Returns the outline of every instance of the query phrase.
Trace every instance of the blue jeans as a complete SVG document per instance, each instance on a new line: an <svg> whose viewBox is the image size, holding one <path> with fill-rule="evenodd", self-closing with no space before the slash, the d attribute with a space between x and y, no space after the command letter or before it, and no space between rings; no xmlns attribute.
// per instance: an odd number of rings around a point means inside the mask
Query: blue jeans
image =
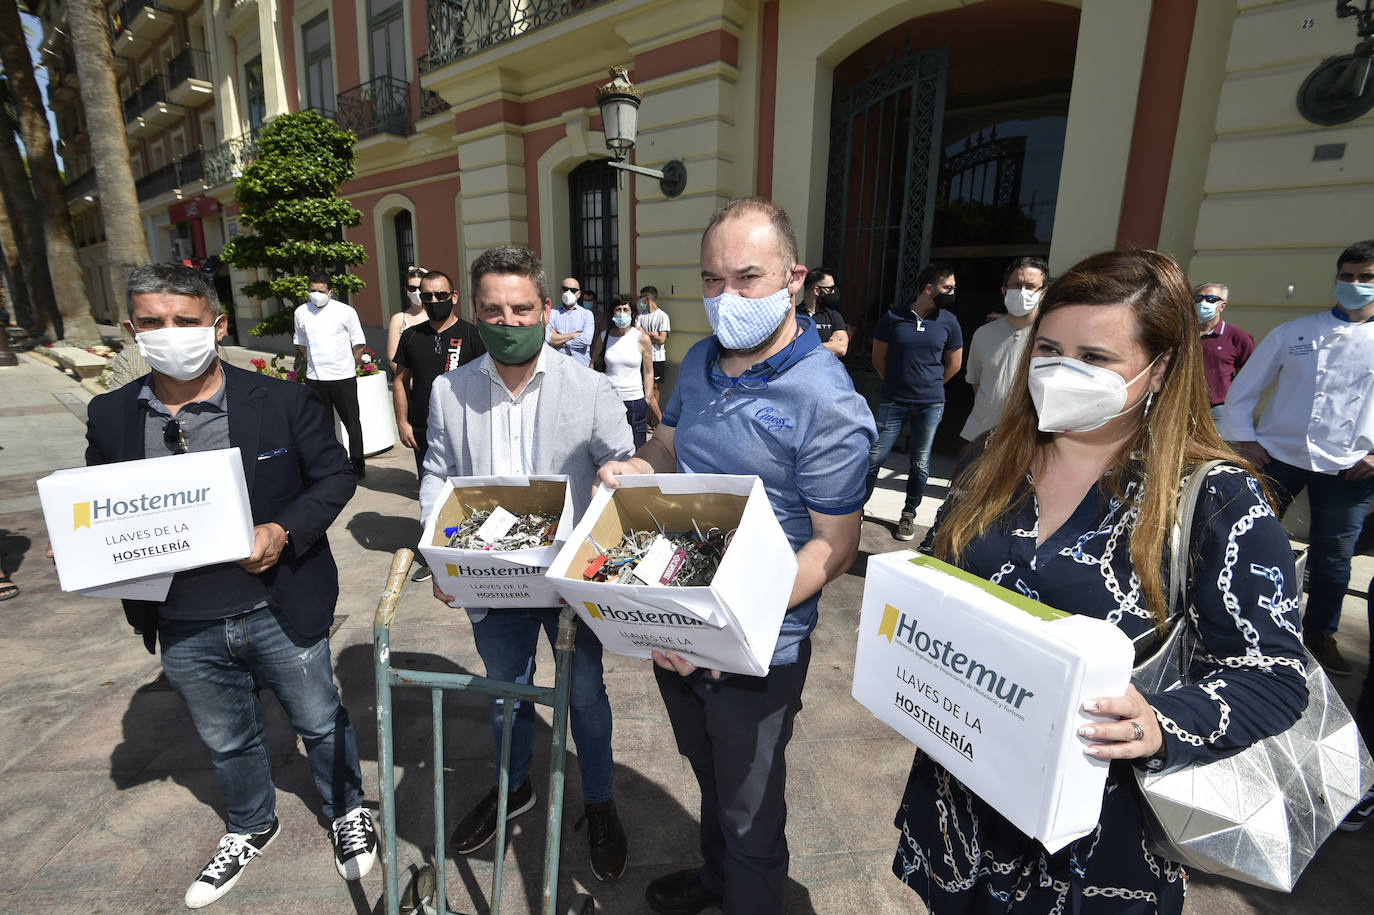
<svg viewBox="0 0 1374 915"><path fill-rule="evenodd" d="M905 423L911 422L910 447L910 463L903 514L914 514L923 497L929 474L929 459L934 436L944 410L944 402L911 404L891 402L880 402L876 418L878 437L870 449L865 502L871 496L875 487L879 470L890 453Z"/></svg>
<svg viewBox="0 0 1374 915"><path fill-rule="evenodd" d="M612 714L603 680L602 645L589 628L578 624L575 640L570 695L570 729L577 750L585 803L599 803L610 799L613 793ZM542 627L552 645L556 640L559 615L558 609L493 610L473 626L474 640L489 679L532 684L536 668L537 638ZM511 791L522 785L528 775L531 761L535 709L529 702L516 702L509 776ZM491 707L493 734L499 750L502 726L502 699L493 697Z"/></svg>
<svg viewBox="0 0 1374 915"><path fill-rule="evenodd" d="M170 683L184 698L198 733L211 752L212 761L227 802L229 831L244 834L269 826L275 815L275 789L255 679L274 692L298 735L302 738L326 818L334 819L363 804L362 780L355 735L333 681L328 636L304 640L279 611L269 607L226 619L207 621L162 620L158 626L163 668Z"/></svg>
<svg viewBox="0 0 1374 915"><path fill-rule="evenodd" d="M629 400L623 401L626 411L627 420L632 432L633 440L636 451L645 444L647 438L648 420L647 400L642 397L635 400Z"/></svg>
<svg viewBox="0 0 1374 915"><path fill-rule="evenodd" d="M1334 634L1339 626L1342 604L1350 579L1351 559L1370 504L1374 497L1374 478L1351 481L1334 474L1316 472L1273 460L1261 469L1274 485L1274 494L1280 505L1280 514L1306 486L1311 507L1310 544L1308 563L1308 597L1303 622L1305 635Z"/></svg>

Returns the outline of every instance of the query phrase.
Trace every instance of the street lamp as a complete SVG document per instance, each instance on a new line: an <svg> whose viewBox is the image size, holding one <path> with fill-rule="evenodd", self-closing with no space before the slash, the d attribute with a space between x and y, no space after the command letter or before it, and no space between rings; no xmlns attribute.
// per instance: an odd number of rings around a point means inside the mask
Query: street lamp
<svg viewBox="0 0 1374 915"><path fill-rule="evenodd" d="M601 112L607 149L612 153L611 167L659 179L662 193L669 198L674 198L684 192L686 181L686 168L681 160L672 160L666 163L663 170L651 169L628 163L627 159L636 142L637 114L643 94L628 78L628 66L615 66L610 69L611 81L597 90L596 96Z"/></svg>

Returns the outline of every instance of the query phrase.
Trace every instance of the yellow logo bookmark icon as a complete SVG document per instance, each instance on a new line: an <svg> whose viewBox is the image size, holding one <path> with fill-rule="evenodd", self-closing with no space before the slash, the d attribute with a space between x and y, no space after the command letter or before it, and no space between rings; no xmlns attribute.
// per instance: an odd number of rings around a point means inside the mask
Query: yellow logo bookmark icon
<svg viewBox="0 0 1374 915"><path fill-rule="evenodd" d="M87 501L85 502L74 503L73 508L74 521L73 526L74 531L82 527L91 528L91 503Z"/></svg>
<svg viewBox="0 0 1374 915"><path fill-rule="evenodd" d="M882 620L878 629L878 635L885 636L890 643L894 640L896 627L900 616L900 611L892 605L886 604L884 610Z"/></svg>

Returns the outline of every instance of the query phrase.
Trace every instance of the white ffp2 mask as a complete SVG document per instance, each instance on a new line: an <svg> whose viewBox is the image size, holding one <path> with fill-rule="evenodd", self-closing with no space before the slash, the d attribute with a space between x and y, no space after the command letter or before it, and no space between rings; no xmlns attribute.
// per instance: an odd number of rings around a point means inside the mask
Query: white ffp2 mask
<svg viewBox="0 0 1374 915"><path fill-rule="evenodd" d="M1147 373L1157 360L1153 360L1136 376L1128 381L1115 371L1067 357L1031 357L1028 378L1029 391L1038 415L1038 428L1044 432L1084 432L1094 430L1129 411L1126 407L1128 387ZM1143 397L1135 406L1145 402Z"/></svg>
<svg viewBox="0 0 1374 915"><path fill-rule="evenodd" d="M1017 317L1023 317L1031 313L1038 305L1042 295L1040 291L1025 289L1007 289L1004 294L1004 304L1008 314Z"/></svg>

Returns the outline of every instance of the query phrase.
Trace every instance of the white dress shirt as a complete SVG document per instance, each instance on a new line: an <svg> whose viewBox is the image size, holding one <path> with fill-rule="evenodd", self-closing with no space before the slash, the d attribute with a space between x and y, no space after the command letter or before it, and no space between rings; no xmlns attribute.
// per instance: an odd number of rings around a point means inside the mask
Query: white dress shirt
<svg viewBox="0 0 1374 915"><path fill-rule="evenodd" d="M1287 321L1265 337L1235 379L1229 391L1219 431L1224 439L1237 442L1256 441L1274 458L1297 467L1330 474L1350 467L1374 448L1374 322L1351 323L1340 308ZM1272 386L1274 394L1255 423L1254 411L1263 393Z"/></svg>
<svg viewBox="0 0 1374 915"><path fill-rule="evenodd" d="M534 465L535 443L535 420L548 350L541 346L533 375L526 384L518 397L513 396L498 372L489 354L481 356L478 369L490 379L490 411L492 474L502 476L529 475Z"/></svg>
<svg viewBox="0 0 1374 915"><path fill-rule="evenodd" d="M978 387L971 412L960 434L963 439L971 441L995 426L1000 419L1004 402L1011 389L1021 357L1029 339L1029 325L1018 329L1012 327L1006 316L977 328L967 349L968 357L965 364L966 382Z"/></svg>

